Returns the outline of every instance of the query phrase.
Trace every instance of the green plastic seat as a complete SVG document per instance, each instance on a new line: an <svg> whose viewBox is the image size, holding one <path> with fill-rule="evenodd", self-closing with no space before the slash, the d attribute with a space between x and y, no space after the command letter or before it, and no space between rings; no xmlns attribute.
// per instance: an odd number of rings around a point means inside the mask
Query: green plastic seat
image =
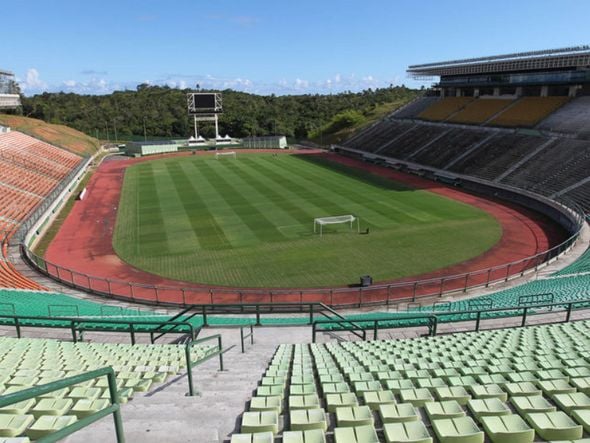
<svg viewBox="0 0 590 443"><path fill-rule="evenodd" d="M590 432L590 411L586 409L581 409L579 410L573 410L571 413L571 417L579 424L583 426L583 427L586 432Z"/></svg>
<svg viewBox="0 0 590 443"><path fill-rule="evenodd" d="M68 398L76 400L81 399L85 399L94 400L99 398L103 391L102 389L93 387L86 388L84 387L74 387L67 395Z"/></svg>
<svg viewBox="0 0 590 443"><path fill-rule="evenodd" d="M419 419L418 412L412 404L408 403L401 403L397 404L391 404L379 405L378 410L382 423L396 423L412 421L416 421Z"/></svg>
<svg viewBox="0 0 590 443"><path fill-rule="evenodd" d="M285 377L277 376L263 376L260 383L261 386L286 386L286 379ZM291 383L294 384L299 384L297 383Z"/></svg>
<svg viewBox="0 0 590 443"><path fill-rule="evenodd" d="M335 443L379 443L379 442L375 428L371 424L366 426L348 427L338 427L334 429L334 439Z"/></svg>
<svg viewBox="0 0 590 443"><path fill-rule="evenodd" d="M416 388L412 389L405 389L401 390L399 394L402 402L406 403L410 403L417 407L422 407L427 402L432 402L434 399L429 390L424 388Z"/></svg>
<svg viewBox="0 0 590 443"><path fill-rule="evenodd" d="M301 384L297 385L291 385L289 389L289 395L302 395L313 394L317 392L315 384Z"/></svg>
<svg viewBox="0 0 590 443"><path fill-rule="evenodd" d="M40 399L39 402L29 411L37 418L44 416L60 416L64 415L71 409L74 404L73 400L69 398L57 399Z"/></svg>
<svg viewBox="0 0 590 443"><path fill-rule="evenodd" d="M360 381L358 382L354 382L354 390L357 394L357 395L361 394L365 392L375 391L379 391L382 390L382 386L380 382L378 381Z"/></svg>
<svg viewBox="0 0 590 443"><path fill-rule="evenodd" d="M577 424L562 411L534 413L530 413L525 416L527 421L535 430L540 437L546 440L573 440L581 438L583 433L583 427Z"/></svg>
<svg viewBox="0 0 590 443"><path fill-rule="evenodd" d="M31 408L35 406L36 400L33 398L18 402L2 408L0 408L0 414L24 415L28 413Z"/></svg>
<svg viewBox="0 0 590 443"><path fill-rule="evenodd" d="M315 409L302 409L290 411L290 430L297 431L302 431L316 429L320 429L324 431L327 429L327 418L324 410L320 408Z"/></svg>
<svg viewBox="0 0 590 443"><path fill-rule="evenodd" d="M590 395L590 376L588 377L579 377L571 378L570 380L570 384L576 388L579 391Z"/></svg>
<svg viewBox="0 0 590 443"><path fill-rule="evenodd" d="M504 388L510 397L519 396L536 396L541 394L541 390L536 387L533 383L529 382L516 382L512 383L508 383L504 385Z"/></svg>
<svg viewBox="0 0 590 443"><path fill-rule="evenodd" d="M459 404L464 405L471 399L471 396L464 387L460 386L454 386L452 387L444 387L434 388L435 395L440 401L453 400L457 401Z"/></svg>
<svg viewBox="0 0 590 443"><path fill-rule="evenodd" d="M457 401L453 400L446 400L448 401L434 402L427 402L424 406L426 413L431 420L445 418L455 418L465 416L465 412L461 406Z"/></svg>
<svg viewBox="0 0 590 443"><path fill-rule="evenodd" d="M96 400L78 400L74 406L70 409L69 413L75 415L79 419L91 415L96 412L101 410L107 408L110 404L109 400L105 399L100 399Z"/></svg>
<svg viewBox="0 0 590 443"><path fill-rule="evenodd" d="M527 425L525 421L518 415L510 414L511 415L491 416L483 416L480 420L487 435L493 443L503 443L507 442L514 443L533 443L535 436L535 431Z"/></svg>
<svg viewBox="0 0 590 443"><path fill-rule="evenodd" d="M411 380L405 379L394 379L392 380L386 380L385 385L386 389L392 391L395 395L399 394L401 390L408 389L412 389L416 387Z"/></svg>
<svg viewBox="0 0 590 443"><path fill-rule="evenodd" d="M390 391L378 390L380 391L373 391L363 392L362 396L366 405L372 410L377 410L380 404L391 404L396 402L394 394Z"/></svg>
<svg viewBox="0 0 590 443"><path fill-rule="evenodd" d="M274 441L273 432L260 432L262 433L233 434L230 443L273 443Z"/></svg>
<svg viewBox="0 0 590 443"><path fill-rule="evenodd" d="M350 388L348 384L344 382L340 382L338 383L326 383L321 385L322 391L324 395L331 394L346 393L350 392Z"/></svg>
<svg viewBox="0 0 590 443"><path fill-rule="evenodd" d="M567 380L561 379L555 379L549 380L538 381L538 385L545 395L552 396L556 394L563 394L572 393L576 392L576 388L570 385Z"/></svg>
<svg viewBox="0 0 590 443"><path fill-rule="evenodd" d="M473 385L468 387L468 391L471 392L473 398L478 399L493 398L497 398L502 401L506 401L508 397L508 394L502 390L502 388L496 384L482 385Z"/></svg>
<svg viewBox="0 0 590 443"><path fill-rule="evenodd" d="M276 396L283 398L284 394L284 390L283 386L273 385L275 386L259 386L256 390L256 396L258 397L271 396L275 397Z"/></svg>
<svg viewBox="0 0 590 443"><path fill-rule="evenodd" d="M292 376L290 380L290 384L292 385L307 384L311 384L315 383L315 381L313 375L306 374L304 375ZM339 381L341 380L336 380Z"/></svg>
<svg viewBox="0 0 590 443"><path fill-rule="evenodd" d="M432 443L433 440L423 422L419 421L412 422L388 423L383 426L386 443Z"/></svg>
<svg viewBox="0 0 590 443"><path fill-rule="evenodd" d="M278 413L274 411L262 411L258 412L244 412L242 417L241 432L245 433L271 432L275 435L278 431Z"/></svg>
<svg viewBox="0 0 590 443"><path fill-rule="evenodd" d="M282 409L282 400L280 396L265 396L261 397L253 397L250 402L249 411L275 411L278 413L280 413Z"/></svg>
<svg viewBox="0 0 590 443"><path fill-rule="evenodd" d="M590 409L590 398L585 394L581 392L573 392L575 393L563 394L556 394L552 396L553 401L557 404L560 409L569 414L573 410L586 409Z"/></svg>
<svg viewBox="0 0 590 443"><path fill-rule="evenodd" d="M300 431L287 431L283 432L283 436L282 443L326 443L326 440L324 431L317 429L312 430Z"/></svg>
<svg viewBox="0 0 590 443"><path fill-rule="evenodd" d="M503 402L496 398L491 398L487 399L473 399L468 402L468 407L477 420L481 421L481 418L485 416L492 416L507 415L511 414L509 407Z"/></svg>
<svg viewBox="0 0 590 443"><path fill-rule="evenodd" d="M34 416L30 414L22 415L4 413L0 415L0 437L15 437L22 434L29 426L34 420Z"/></svg>
<svg viewBox="0 0 590 443"><path fill-rule="evenodd" d="M469 417L460 417L458 418L432 420L432 427L440 443L484 443L484 432L480 431L475 422Z"/></svg>
<svg viewBox="0 0 590 443"><path fill-rule="evenodd" d="M350 407L359 405L358 404L357 396L353 393L343 393L339 394L330 394L326 395L326 403L327 411L331 413L336 412L336 409L340 407Z"/></svg>
<svg viewBox="0 0 590 443"><path fill-rule="evenodd" d="M308 409L315 409L320 407L320 400L317 394L309 394L305 395L297 395L289 396L289 410Z"/></svg>
<svg viewBox="0 0 590 443"><path fill-rule="evenodd" d="M76 416L70 415L57 416L55 415L45 415L40 417L25 431L27 436L32 440L36 440L49 434L53 433L74 423L77 421Z"/></svg>
<svg viewBox="0 0 590 443"><path fill-rule="evenodd" d="M354 407L340 407L336 409L336 419L338 427L352 427L369 425L373 425L374 419L372 412L368 406L356 406Z"/></svg>
<svg viewBox="0 0 590 443"><path fill-rule="evenodd" d="M536 396L527 396L513 397L509 400L513 405L519 414L524 415L529 413L540 412L552 412L556 410L556 407L549 403L543 396L540 395Z"/></svg>

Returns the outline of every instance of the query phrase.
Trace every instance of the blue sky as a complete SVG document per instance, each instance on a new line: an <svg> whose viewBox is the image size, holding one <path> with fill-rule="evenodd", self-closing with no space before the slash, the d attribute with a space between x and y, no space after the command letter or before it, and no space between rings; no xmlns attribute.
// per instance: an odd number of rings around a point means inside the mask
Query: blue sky
<svg viewBox="0 0 590 443"><path fill-rule="evenodd" d="M11 11L9 20L3 16L0 67L15 72L25 94L29 95L45 91L59 91L101 94L120 89L134 89L138 83L167 84L173 87L193 87L197 82L203 87L219 89L229 88L262 94L319 93L359 90L395 84L418 86L406 77L405 70L409 64L528 50L551 48L590 43L589 22L590 2L586 0L531 0L527 1L405 0L168 0L12 0L2 9Z"/></svg>

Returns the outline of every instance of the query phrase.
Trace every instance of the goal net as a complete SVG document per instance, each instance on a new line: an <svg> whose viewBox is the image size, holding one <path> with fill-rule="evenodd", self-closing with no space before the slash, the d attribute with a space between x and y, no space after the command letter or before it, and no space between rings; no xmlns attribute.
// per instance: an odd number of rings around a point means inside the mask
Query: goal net
<svg viewBox="0 0 590 443"><path fill-rule="evenodd" d="M336 216L316 218L314 220L314 233L319 233L321 237L323 234L323 227L326 225L337 224L350 223L350 228L352 231L354 222L356 222L357 228L357 232L360 232L360 226L358 217L351 215L342 215L340 216Z"/></svg>
<svg viewBox="0 0 590 443"><path fill-rule="evenodd" d="M232 151L228 151L230 152L216 152L215 156L217 160L218 159L221 157L230 157L235 159L236 157L236 152Z"/></svg>

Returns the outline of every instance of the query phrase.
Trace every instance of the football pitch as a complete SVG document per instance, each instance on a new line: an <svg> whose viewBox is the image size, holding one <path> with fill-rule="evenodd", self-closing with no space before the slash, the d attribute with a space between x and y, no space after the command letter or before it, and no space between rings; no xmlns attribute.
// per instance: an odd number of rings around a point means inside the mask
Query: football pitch
<svg viewBox="0 0 590 443"><path fill-rule="evenodd" d="M425 191L408 188L390 180L334 163L314 155L241 154L235 159L204 156L176 157L140 163L126 170L113 240L115 251L124 261L146 271L170 278L214 285L249 287L303 287L357 284L360 275L370 274L376 282L424 273L478 256L500 240L501 228L495 219L479 209ZM369 228L369 234L359 234L347 224L324 226L323 237L313 233L313 218L352 214L359 218L361 233Z"/></svg>

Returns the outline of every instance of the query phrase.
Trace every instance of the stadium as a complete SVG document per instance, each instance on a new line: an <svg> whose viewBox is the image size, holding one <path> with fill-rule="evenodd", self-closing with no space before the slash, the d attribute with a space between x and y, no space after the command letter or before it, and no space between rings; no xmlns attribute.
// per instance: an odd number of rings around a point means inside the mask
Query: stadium
<svg viewBox="0 0 590 443"><path fill-rule="evenodd" d="M20 116L21 96L14 73L0 69L0 148L0 220L3 241L0 265L0 442L58 441L287 443L478 442L588 441L590 434L590 263L588 217L590 205L590 46L576 46L412 65L406 71L412 79L435 82L404 103L333 143L288 143L284 136L222 137L219 122L232 101L222 100L224 92L191 91L186 94L189 128L186 140L147 140L146 117L143 121L144 138L127 142L124 149L71 128Z"/></svg>

